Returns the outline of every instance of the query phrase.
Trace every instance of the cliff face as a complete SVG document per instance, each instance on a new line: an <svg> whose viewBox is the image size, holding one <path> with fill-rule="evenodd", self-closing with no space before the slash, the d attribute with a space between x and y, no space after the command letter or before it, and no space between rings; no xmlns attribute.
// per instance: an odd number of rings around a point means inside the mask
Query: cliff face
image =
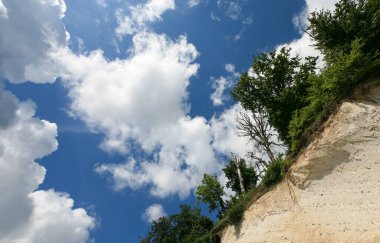
<svg viewBox="0 0 380 243"><path fill-rule="evenodd" d="M304 151L290 170L289 174L285 180L250 206L245 213L240 227L230 226L224 229L220 234L222 242L346 242L380 242L380 106L376 101L380 96L380 86L377 84L357 92L354 101L344 102L337 111L325 124L324 129Z"/></svg>

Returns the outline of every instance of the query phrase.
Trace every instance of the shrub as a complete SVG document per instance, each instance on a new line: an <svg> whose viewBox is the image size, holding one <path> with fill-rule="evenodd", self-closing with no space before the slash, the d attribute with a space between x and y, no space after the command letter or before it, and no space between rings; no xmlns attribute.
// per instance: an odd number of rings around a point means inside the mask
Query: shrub
<svg viewBox="0 0 380 243"><path fill-rule="evenodd" d="M376 59L377 53L372 53L364 54L361 50L363 45L360 40L356 40L351 45L351 51L348 53L341 52L336 54L334 58L334 62L325 68L323 72L318 76L313 76L309 77L309 82L311 86L308 91L308 98L309 104L301 109L295 112L289 126L289 139L291 143L290 151L296 152L305 145L305 141L308 134L310 134L323 124L321 123L329 116L336 106L338 102L347 97L352 93L354 89L370 75L380 67L380 60Z"/></svg>
<svg viewBox="0 0 380 243"><path fill-rule="evenodd" d="M244 206L240 203L238 202L234 204L227 210L227 215L229 223L235 225L239 224L243 216L244 212Z"/></svg>
<svg viewBox="0 0 380 243"><path fill-rule="evenodd" d="M281 181L284 176L285 172L285 164L282 158L280 157L279 156L276 160L271 163L268 167L265 175L262 181L262 182L265 187L269 187L275 184L280 181Z"/></svg>

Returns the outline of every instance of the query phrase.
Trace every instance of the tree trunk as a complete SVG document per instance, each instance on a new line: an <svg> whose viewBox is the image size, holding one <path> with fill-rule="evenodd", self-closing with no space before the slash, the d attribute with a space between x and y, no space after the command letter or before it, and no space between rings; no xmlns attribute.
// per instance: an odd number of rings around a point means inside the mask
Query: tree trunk
<svg viewBox="0 0 380 243"><path fill-rule="evenodd" d="M234 161L237 169L237 172L239 180L241 192L241 194L245 194L246 192L244 185L244 181L241 173L240 166L239 167L240 163L239 164L240 160L236 158L235 159Z"/></svg>
<svg viewBox="0 0 380 243"><path fill-rule="evenodd" d="M275 157L269 145L265 146L265 149L268 156L271 162L275 161Z"/></svg>
<svg viewBox="0 0 380 243"><path fill-rule="evenodd" d="M221 212L224 214L226 209L225 204L222 198L220 196L219 199L219 203L221 208Z"/></svg>

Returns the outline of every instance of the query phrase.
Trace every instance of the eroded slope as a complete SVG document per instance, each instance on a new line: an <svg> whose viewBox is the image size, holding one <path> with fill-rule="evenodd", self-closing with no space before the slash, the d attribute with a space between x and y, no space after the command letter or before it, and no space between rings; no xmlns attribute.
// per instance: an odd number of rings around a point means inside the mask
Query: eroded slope
<svg viewBox="0 0 380 243"><path fill-rule="evenodd" d="M336 113L329 120L326 124L324 130L304 151L290 170L288 178L281 183L274 189L263 196L246 211L240 227L230 226L224 229L220 234L223 242L367 242L380 242L380 105L376 101L380 96L380 85L367 89L362 89L354 101L344 102Z"/></svg>

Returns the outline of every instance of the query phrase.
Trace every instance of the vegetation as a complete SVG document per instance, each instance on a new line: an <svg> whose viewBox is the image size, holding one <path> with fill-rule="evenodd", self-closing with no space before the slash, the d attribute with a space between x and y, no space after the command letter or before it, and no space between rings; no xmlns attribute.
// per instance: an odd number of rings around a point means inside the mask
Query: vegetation
<svg viewBox="0 0 380 243"><path fill-rule="evenodd" d="M274 128L270 124L268 120L268 113L263 109L255 113L251 111L240 112L237 117L237 125L236 127L238 135L248 137L253 149L247 155L250 160L257 170L259 174L258 173L259 178L267 170L268 164L276 159L274 150L283 147L283 144L279 141L278 136Z"/></svg>
<svg viewBox="0 0 380 243"><path fill-rule="evenodd" d="M210 232L201 230L208 228L209 224L194 231L176 229L171 218L162 218L153 223L145 242L179 242L177 241L164 241L167 237L185 242L186 239L198 239L198 242L207 242L213 234L228 224L238 225L246 208L255 200L284 178L289 167L297 154L309 141L310 136L315 132L342 101L350 96L356 87L367 80L371 75L380 73L380 0L341 0L334 11L323 10L309 14L309 25L305 31L315 40L315 46L323 55L324 67L317 71L317 57L307 57L302 59L298 56L290 56L290 49L283 48L279 50L260 54L254 58L252 66L248 72L242 74L236 86L232 91L232 97L241 103L245 111L239 114L237 120L237 135L248 137L252 143L253 150L247 155L246 159L231 157L223 171L228 180L226 187L232 189L236 194L225 201L226 194L215 176L205 174L201 184L196 191L198 202L203 202L209 206L210 211L218 210L219 221ZM280 155L275 146L283 146L282 141L288 148L286 157ZM157 231L162 233L156 235L152 233Z"/></svg>
<svg viewBox="0 0 380 243"><path fill-rule="evenodd" d="M211 176L205 173L200 186L199 185L196 192L197 200L198 205L201 201L208 205L209 209L210 212L216 210L218 210L218 216L220 219L225 211L225 203L223 199L223 196L225 196L225 192L224 192L223 188L217 180L216 176Z"/></svg>
<svg viewBox="0 0 380 243"><path fill-rule="evenodd" d="M258 178L255 169L252 167L247 166L245 159L239 159L236 157L230 159L223 171L228 180L226 184L226 187L231 189L239 195L243 194L249 189L256 186Z"/></svg>
<svg viewBox="0 0 380 243"><path fill-rule="evenodd" d="M162 217L157 220L153 222L148 233L146 237L141 240L142 243L154 242L155 243L177 243L181 242L188 243L200 242L209 242L209 237L209 233L213 226L213 221L207 217L201 215L200 209L191 209L191 207L187 205L181 205L180 208L181 210L179 214L174 214L167 217ZM206 241L205 238L208 238Z"/></svg>
<svg viewBox="0 0 380 243"><path fill-rule="evenodd" d="M285 174L286 165L281 157L279 156L277 159L270 164L262 181L262 183L265 187L269 188L270 186L274 185L280 181L281 181Z"/></svg>
<svg viewBox="0 0 380 243"><path fill-rule="evenodd" d="M273 51L267 54L262 52L254 61L249 72L243 74L235 88L232 91L232 96L241 103L244 108L254 114L264 111L268 114L268 121L277 131L282 140L289 144L288 133L288 125L295 111L303 107L307 104L307 90L310 85L308 81L309 76L315 75L316 65L316 58L312 57L306 58L303 63L299 56L294 57L290 57L290 49L282 48L279 52Z"/></svg>

